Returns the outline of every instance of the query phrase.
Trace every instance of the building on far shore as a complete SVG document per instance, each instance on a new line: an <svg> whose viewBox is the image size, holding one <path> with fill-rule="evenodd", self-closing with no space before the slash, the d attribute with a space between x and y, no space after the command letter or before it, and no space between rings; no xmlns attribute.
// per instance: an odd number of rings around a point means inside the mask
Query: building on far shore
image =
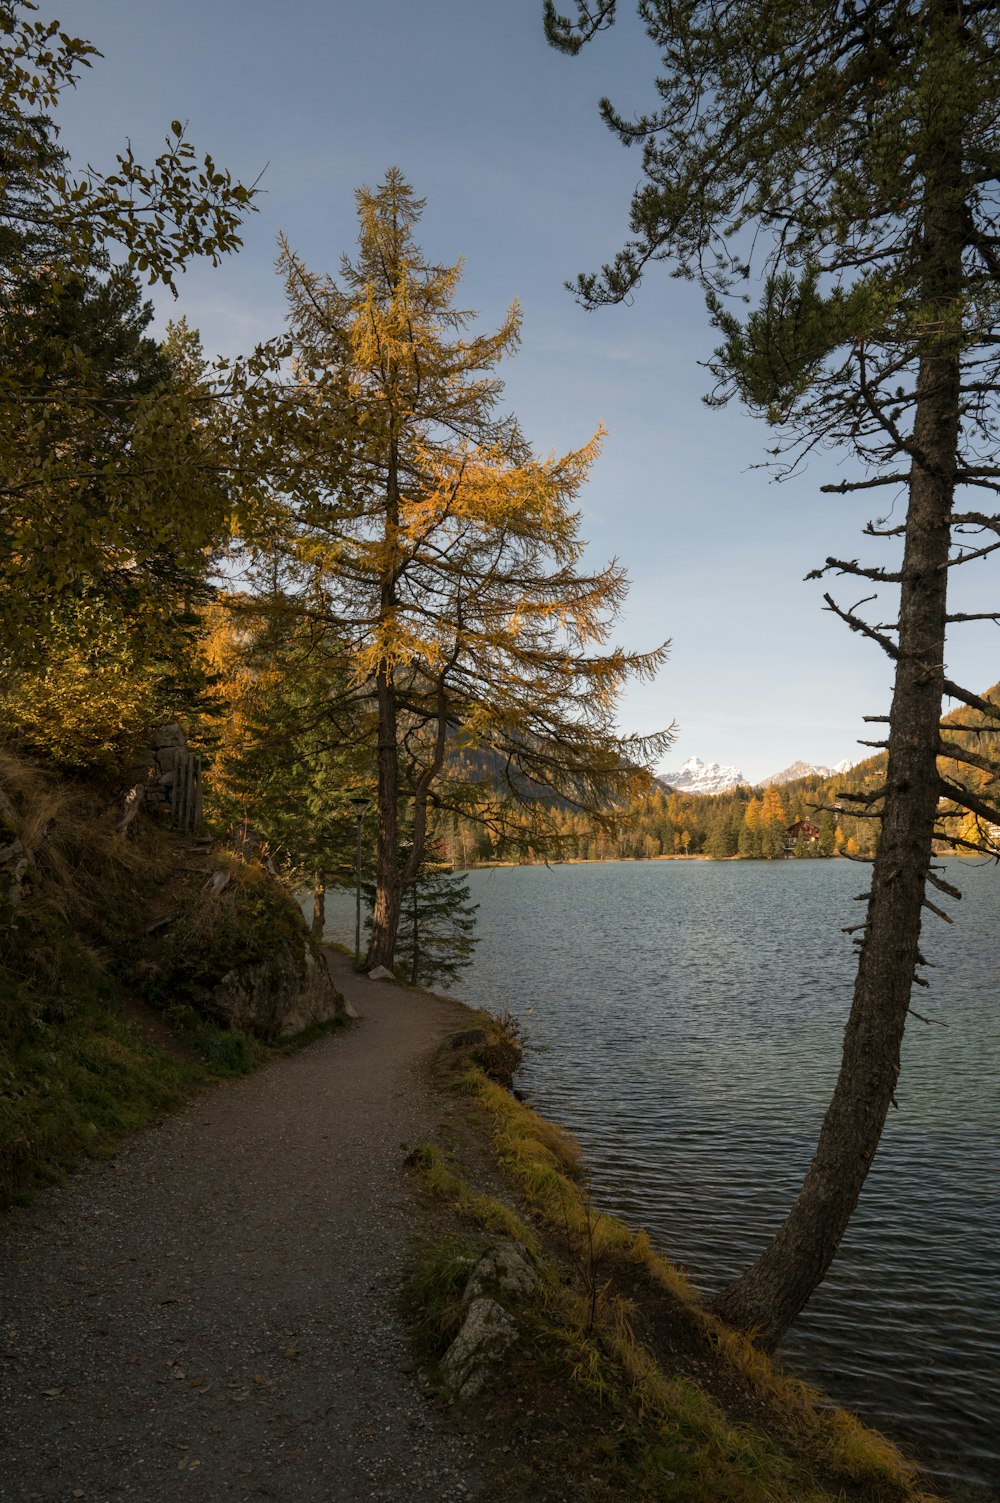
<svg viewBox="0 0 1000 1503"><path fill-rule="evenodd" d="M785 851L786 855L791 855L798 843L809 845L816 843L820 837L820 827L806 818L798 821L786 828Z"/></svg>

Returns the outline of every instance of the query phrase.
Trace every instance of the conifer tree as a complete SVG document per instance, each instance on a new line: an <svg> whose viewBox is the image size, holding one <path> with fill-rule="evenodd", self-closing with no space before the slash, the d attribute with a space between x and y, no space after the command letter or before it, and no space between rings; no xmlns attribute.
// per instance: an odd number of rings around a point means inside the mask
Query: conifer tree
<svg viewBox="0 0 1000 1503"><path fill-rule="evenodd" d="M771 456L786 469L814 449L838 445L857 462L850 476L824 489L837 494L881 488L906 497L905 517L872 520L869 536L902 542L902 557L886 565L830 556L822 570L861 580L868 599L889 595L874 617L825 595L828 608L888 655L896 670L888 723L885 783L856 798L857 815L881 822L841 1071L800 1196L769 1248L716 1302L719 1312L773 1346L824 1277L860 1193L898 1084L900 1047L921 955L920 938L928 886L955 897L955 887L931 865L934 837L964 846L948 815L967 812L986 824L1000 821L996 801L947 775L939 755L973 768L989 762L975 742L980 731L940 726L944 694L996 724L999 704L959 686L945 674L946 628L973 619L1000 619L991 601L973 613L948 607L948 583L955 565L1000 550L1000 519L974 498L1000 491L998 394L1000 347L1000 6L968 0L777 0L762 7L747 0L640 0L639 12L661 56L656 110L632 119L604 100L603 118L626 144L642 144L644 179L632 199L632 239L602 274L581 276L577 289L589 305L623 300L658 260L701 282L722 341L713 361L717 403L736 397L784 432ZM544 0L548 39L570 53L615 20L616 0L578 0L575 21ZM744 315L729 295L750 295L763 257L763 297Z"/></svg>
<svg viewBox="0 0 1000 1503"><path fill-rule="evenodd" d="M441 861L443 852L438 842L428 842L427 855L410 888L403 906L397 946L397 957L405 967L410 984L432 986L452 983L472 962L476 945L475 928L478 905L471 902L468 884Z"/></svg>
<svg viewBox="0 0 1000 1503"><path fill-rule="evenodd" d="M561 458L535 458L514 417L499 414L496 364L518 344L520 315L515 304L495 334L465 334L473 315L454 305L461 267L429 264L413 237L423 206L396 168L377 189L358 191L358 258L342 262L340 281L310 271L283 241L280 262L287 285L293 381L248 384L241 429L252 436L263 422L269 437L247 463L263 460L275 503L269 525L259 529L255 544L263 561L280 553L294 573L304 609L344 647L345 680L374 712L377 772L378 874L367 965L392 964L404 892L413 884L424 856L429 807L469 811L462 784L489 785L535 815L526 843L560 801L598 811L635 784L636 764L660 753L670 736L619 739L612 721L617 692L627 676L653 674L665 654L602 650L628 584L619 565L584 573L574 502L598 450L600 436ZM412 838L408 858L400 860L403 801L409 801Z"/></svg>

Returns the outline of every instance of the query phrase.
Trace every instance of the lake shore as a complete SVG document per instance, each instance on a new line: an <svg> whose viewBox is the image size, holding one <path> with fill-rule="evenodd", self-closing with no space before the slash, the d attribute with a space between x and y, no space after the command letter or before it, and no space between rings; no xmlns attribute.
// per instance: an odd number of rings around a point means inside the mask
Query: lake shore
<svg viewBox="0 0 1000 1503"><path fill-rule="evenodd" d="M888 1442L792 1379L705 1316L688 1283L638 1234L592 1205L578 1147L507 1088L517 1052L516 1031L444 998L356 975L345 955L329 954L335 981L360 1015L358 1021L240 1080L208 1089L159 1127L128 1139L117 1158L92 1166L5 1219L1 1263L11 1312L3 1397L7 1426L1 1498L75 1490L87 1496L127 1483L149 1503L185 1503L191 1495L265 1487L279 1497L352 1503L476 1499L484 1503L649 1503L669 1495L693 1503L834 1503L927 1503L916 1472ZM507 1300L517 1336L477 1396L456 1399L443 1380L441 1359L455 1334L470 1268L486 1249L516 1243L537 1280L530 1298Z"/></svg>

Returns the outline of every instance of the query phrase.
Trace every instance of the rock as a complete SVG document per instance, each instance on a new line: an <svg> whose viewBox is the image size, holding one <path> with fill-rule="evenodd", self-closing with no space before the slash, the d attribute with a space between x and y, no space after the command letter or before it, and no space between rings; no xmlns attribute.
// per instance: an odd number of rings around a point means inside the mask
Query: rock
<svg viewBox="0 0 1000 1503"><path fill-rule="evenodd" d="M445 1384L458 1398L469 1398L480 1392L491 1376L496 1365L517 1338L517 1327L511 1316L494 1299L476 1298L470 1303L463 1325L442 1360L440 1370Z"/></svg>
<svg viewBox="0 0 1000 1503"><path fill-rule="evenodd" d="M496 1296L502 1299L518 1301L530 1297L538 1286L538 1277L526 1249L512 1241L502 1241L488 1249L477 1263L469 1279L462 1301L470 1304L477 1299L486 1296Z"/></svg>
<svg viewBox="0 0 1000 1503"><path fill-rule="evenodd" d="M156 752L167 747L186 748L186 737L181 725L175 722L153 729L150 733L149 741L151 746Z"/></svg>
<svg viewBox="0 0 1000 1503"><path fill-rule="evenodd" d="M392 971L385 966L379 965L368 972L368 979L372 981L395 981L395 977Z"/></svg>
<svg viewBox="0 0 1000 1503"><path fill-rule="evenodd" d="M297 956L288 943L277 946L265 961L228 971L211 991L204 1007L231 1027L266 1038L285 1038L345 1013L346 1004L334 986L326 963L305 946Z"/></svg>

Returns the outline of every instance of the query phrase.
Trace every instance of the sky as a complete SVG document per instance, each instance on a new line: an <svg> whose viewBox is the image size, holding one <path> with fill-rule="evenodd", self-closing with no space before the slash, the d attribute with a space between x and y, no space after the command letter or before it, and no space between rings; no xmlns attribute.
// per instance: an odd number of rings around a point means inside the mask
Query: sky
<svg viewBox="0 0 1000 1503"><path fill-rule="evenodd" d="M610 259L627 236L628 204L642 167L598 119L597 100L606 93L625 114L653 106L657 55L626 0L619 24L573 60L545 45L539 0L238 0L63 0L62 10L40 6L104 53L57 111L63 142L75 165L107 168L127 137L142 161L157 153L174 117L186 122L191 141L246 183L260 177L259 211L245 226L243 251L216 268L194 262L179 284L178 300L156 288L157 328L182 314L200 331L207 355L237 356L282 329L285 299L274 265L279 230L312 269L334 273L356 244L355 190L397 165L427 204L416 238L433 261L466 263L460 301L493 328L516 297L525 314L521 350L504 366L505 402L541 454L578 448L603 422L608 440L581 499L581 530L594 566L617 556L633 583L614 638L637 651L671 640L671 658L654 683L629 686L619 706L622 731L648 733L677 722L677 738L662 767L675 768L692 755L736 767L755 782L799 759L830 765L868 754L857 739L878 735L861 717L886 712L891 687L889 662L822 608L823 585L803 578L829 555L859 557L872 499L823 497L819 486L843 473L833 454L778 485L758 467L775 435L734 406L710 411L704 404L713 335L699 288L655 266L630 305L586 313L563 284ZM949 675L977 690L999 678L997 628L975 626L948 652ZM986 609L985 564L967 567L963 609ZM843 580L837 597L850 606L862 591Z"/></svg>

